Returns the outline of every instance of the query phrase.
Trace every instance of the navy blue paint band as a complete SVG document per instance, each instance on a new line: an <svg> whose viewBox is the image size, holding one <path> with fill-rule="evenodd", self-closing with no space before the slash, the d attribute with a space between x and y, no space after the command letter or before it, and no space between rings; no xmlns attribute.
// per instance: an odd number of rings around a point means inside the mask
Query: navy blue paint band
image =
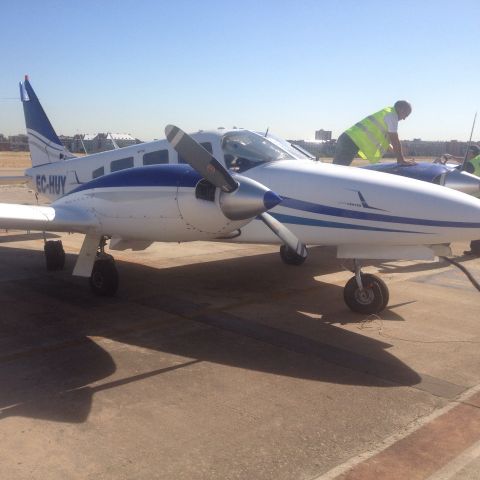
<svg viewBox="0 0 480 480"><path fill-rule="evenodd" d="M373 213L371 212L364 212L354 211L336 207L326 206L300 200L291 199L287 197L283 197L283 201L280 205L287 208L314 213L331 216L346 218L404 224L415 225L444 227L467 228L480 228L480 223L468 222L442 221L438 220L420 219Z"/></svg>
<svg viewBox="0 0 480 480"><path fill-rule="evenodd" d="M279 221L286 224L291 224L329 228L336 228L358 230L374 231L379 232L399 233L422 234L431 234L428 232L408 231L404 230L392 229L377 227L373 227L348 223L342 223L308 218L288 215L273 213L269 213Z"/></svg>
<svg viewBox="0 0 480 480"><path fill-rule="evenodd" d="M71 191L68 195L82 191L98 188L145 187L194 187L202 177L192 168L188 165L154 165L127 169L103 176L99 177L84 184Z"/></svg>

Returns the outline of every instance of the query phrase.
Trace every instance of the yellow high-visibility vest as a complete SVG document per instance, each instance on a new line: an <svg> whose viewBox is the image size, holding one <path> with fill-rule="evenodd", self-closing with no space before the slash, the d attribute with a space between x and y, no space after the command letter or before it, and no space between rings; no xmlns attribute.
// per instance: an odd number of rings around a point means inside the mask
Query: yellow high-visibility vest
<svg viewBox="0 0 480 480"><path fill-rule="evenodd" d="M350 128L345 132L359 148L358 154L361 158L366 159L373 163L378 162L383 156L390 146L390 142L388 134L388 128L384 119L386 115L394 111L394 107L387 107L365 118Z"/></svg>
<svg viewBox="0 0 480 480"><path fill-rule="evenodd" d="M477 156L469 160L473 165L475 170L474 169L474 174L478 176L480 176L480 155L477 155Z"/></svg>

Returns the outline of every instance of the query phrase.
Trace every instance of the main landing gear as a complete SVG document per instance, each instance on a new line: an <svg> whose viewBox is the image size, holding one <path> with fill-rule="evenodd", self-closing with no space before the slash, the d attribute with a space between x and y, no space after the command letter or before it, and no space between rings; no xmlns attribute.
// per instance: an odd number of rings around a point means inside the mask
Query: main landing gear
<svg viewBox="0 0 480 480"><path fill-rule="evenodd" d="M65 263L65 252L63 248L62 240L55 241L51 240L45 240L44 246L44 250L46 262L46 267L48 271L52 271L63 270Z"/></svg>
<svg viewBox="0 0 480 480"><path fill-rule="evenodd" d="M280 256L282 260L285 264L292 265L298 265L296 266L303 264L306 259L306 257L301 257L303 256L299 255L289 247L286 245L282 245L280 248Z"/></svg>
<svg viewBox="0 0 480 480"><path fill-rule="evenodd" d="M99 296L113 296L117 291L119 283L119 278L115 263L113 256L105 253L105 248L107 237L102 237L100 241L96 258L89 281L90 287L93 293Z"/></svg>
<svg viewBox="0 0 480 480"><path fill-rule="evenodd" d="M344 288L344 300L347 305L352 311L363 314L375 314L379 313L386 308L389 298L389 291L384 281L377 276L370 274L365 274L361 272L361 267L357 260L354 260L354 269L355 275L349 280Z"/></svg>

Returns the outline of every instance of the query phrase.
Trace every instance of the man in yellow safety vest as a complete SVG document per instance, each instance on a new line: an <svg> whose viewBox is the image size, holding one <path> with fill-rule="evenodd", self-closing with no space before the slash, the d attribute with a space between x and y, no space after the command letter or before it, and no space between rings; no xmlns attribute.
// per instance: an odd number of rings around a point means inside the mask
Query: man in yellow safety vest
<svg viewBox="0 0 480 480"><path fill-rule="evenodd" d="M466 154L466 159L465 164L463 168L466 172L480 176L480 148L476 145L470 145ZM460 164L464 164L464 157L454 156L450 154L443 154L441 157L434 160L434 163L439 163L444 164L448 162L455 162Z"/></svg>
<svg viewBox="0 0 480 480"><path fill-rule="evenodd" d="M473 167L473 172L471 171L471 173L476 174L474 175L480 176L480 149L479 147L475 145L476 146L471 145L470 149L472 153L472 157L469 161L470 163ZM470 170L472 170L471 166Z"/></svg>
<svg viewBox="0 0 480 480"><path fill-rule="evenodd" d="M411 105L406 101L400 100L395 103L393 107L387 107L363 119L341 134L337 141L333 164L350 165L353 159L357 156L368 160L372 163L377 163L391 146L397 159L397 163L406 165L415 164L414 160L406 160L403 154L397 131L398 127L398 121L403 120L409 116L412 110Z"/></svg>

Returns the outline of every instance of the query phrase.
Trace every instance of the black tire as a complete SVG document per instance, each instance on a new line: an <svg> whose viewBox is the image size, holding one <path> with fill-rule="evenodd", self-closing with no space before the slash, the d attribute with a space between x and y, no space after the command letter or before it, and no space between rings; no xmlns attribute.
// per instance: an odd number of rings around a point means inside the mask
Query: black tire
<svg viewBox="0 0 480 480"><path fill-rule="evenodd" d="M283 244L280 248L280 255L282 260L285 264L298 266L304 263L307 257L303 257L299 255L287 246Z"/></svg>
<svg viewBox="0 0 480 480"><path fill-rule="evenodd" d="M114 261L101 259L96 261L95 262L89 281L92 292L99 296L113 296L116 292L118 288L119 280L118 274Z"/></svg>
<svg viewBox="0 0 480 480"><path fill-rule="evenodd" d="M64 252L62 241L54 241L50 240L45 242L44 249L47 270L50 271L63 270L65 263L65 250Z"/></svg>
<svg viewBox="0 0 480 480"><path fill-rule="evenodd" d="M471 253L476 254L474 255L480 256L480 240L472 240L470 243L470 247Z"/></svg>
<svg viewBox="0 0 480 480"><path fill-rule="evenodd" d="M362 292L357 285L355 276L348 281L344 289L344 300L347 306L354 312L365 314L375 314L379 313L385 309L389 300L389 292L385 282L375 275L367 274L361 274L362 282L364 288Z"/></svg>

